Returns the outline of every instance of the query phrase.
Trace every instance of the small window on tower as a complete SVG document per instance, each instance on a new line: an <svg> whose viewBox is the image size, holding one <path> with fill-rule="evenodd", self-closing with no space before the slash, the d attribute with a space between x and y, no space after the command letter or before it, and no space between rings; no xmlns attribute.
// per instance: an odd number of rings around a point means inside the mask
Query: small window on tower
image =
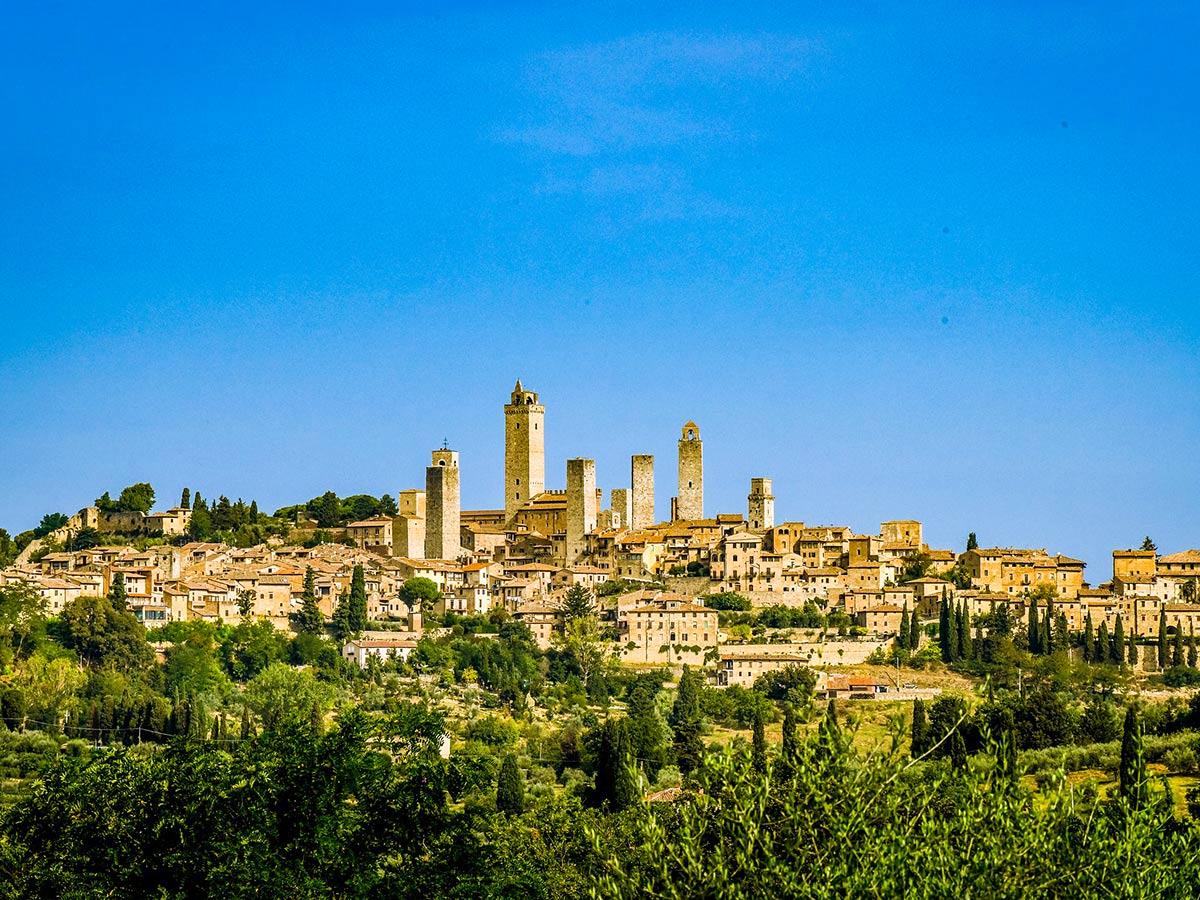
<svg viewBox="0 0 1200 900"><path fill-rule="evenodd" d="M518 486L520 484L520 480L518 477L515 482Z"/></svg>

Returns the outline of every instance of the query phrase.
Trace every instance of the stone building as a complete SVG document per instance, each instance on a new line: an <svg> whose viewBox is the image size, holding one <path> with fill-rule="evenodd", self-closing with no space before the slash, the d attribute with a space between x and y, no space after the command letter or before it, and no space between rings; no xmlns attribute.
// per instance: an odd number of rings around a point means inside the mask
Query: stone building
<svg viewBox="0 0 1200 900"><path fill-rule="evenodd" d="M748 496L748 513L747 520L749 529L756 532L772 529L774 525L774 503L775 499L772 493L772 481L768 478L751 478L751 490Z"/></svg>
<svg viewBox="0 0 1200 900"><path fill-rule="evenodd" d="M615 517L610 527L617 527L627 529L631 528L632 514L632 497L631 490L626 488L616 488L611 491L610 508Z"/></svg>
<svg viewBox="0 0 1200 900"><path fill-rule="evenodd" d="M505 442L505 517L510 520L522 504L545 491L544 406L540 405L537 393L524 390L518 379L511 397L511 402L504 407L506 427Z"/></svg>
<svg viewBox="0 0 1200 900"><path fill-rule="evenodd" d="M594 459L574 458L567 460L567 503L565 561L567 565L574 564L584 552L586 545L585 537L597 527L597 498L595 464Z"/></svg>
<svg viewBox="0 0 1200 900"><path fill-rule="evenodd" d="M444 448L432 452L432 465L426 469L426 489L427 515L425 539L425 558L437 560L456 559L460 553L460 476L458 452Z"/></svg>
<svg viewBox="0 0 1200 900"><path fill-rule="evenodd" d="M703 486L703 447L698 426L690 420L683 426L678 447L678 489L674 519L681 520L703 519L704 515Z"/></svg>
<svg viewBox="0 0 1200 900"><path fill-rule="evenodd" d="M655 524L654 456L648 454L632 455L631 464L631 517L627 527L635 529L645 528Z"/></svg>

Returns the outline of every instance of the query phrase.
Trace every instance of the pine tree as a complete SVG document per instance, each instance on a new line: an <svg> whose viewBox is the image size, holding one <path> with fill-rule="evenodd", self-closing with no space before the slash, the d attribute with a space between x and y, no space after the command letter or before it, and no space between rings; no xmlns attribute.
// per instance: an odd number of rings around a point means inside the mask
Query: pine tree
<svg viewBox="0 0 1200 900"><path fill-rule="evenodd" d="M1084 636L1083 643L1083 657L1085 661L1094 663L1099 661L1094 658L1094 643L1095 639L1092 619L1090 611L1086 615Z"/></svg>
<svg viewBox="0 0 1200 900"><path fill-rule="evenodd" d="M1111 643L1106 620L1100 623L1093 651L1093 661L1097 664L1105 664L1111 660Z"/></svg>
<svg viewBox="0 0 1200 900"><path fill-rule="evenodd" d="M1135 708L1131 705L1127 708L1124 723L1119 770L1119 794L1135 809L1145 806L1149 794L1146 768L1142 745L1142 732Z"/></svg>
<svg viewBox="0 0 1200 900"><path fill-rule="evenodd" d="M188 487L183 488L179 506L184 509L189 509L191 504L191 493Z"/></svg>
<svg viewBox="0 0 1200 900"><path fill-rule="evenodd" d="M930 729L924 701L916 698L913 703L913 715L911 729L911 754L914 758L922 756L930 749Z"/></svg>
<svg viewBox="0 0 1200 900"><path fill-rule="evenodd" d="M109 592L107 596L115 609L122 610L128 610L128 595L125 582L125 576L123 572L118 571L113 573L112 580Z"/></svg>
<svg viewBox="0 0 1200 900"><path fill-rule="evenodd" d="M909 634L911 626L908 605L906 601L903 610L899 631L896 638L896 647L901 650L908 649Z"/></svg>
<svg viewBox="0 0 1200 900"><path fill-rule="evenodd" d="M1148 534L1144 539L1141 549L1145 551L1157 552L1157 546Z"/></svg>
<svg viewBox="0 0 1200 900"><path fill-rule="evenodd" d="M515 755L511 753L505 755L501 765L497 783L496 800L496 807L499 812L512 815L520 815L524 810L524 780L518 767Z"/></svg>
<svg viewBox="0 0 1200 900"><path fill-rule="evenodd" d="M1181 622L1177 622L1175 628L1172 650L1172 667L1179 667L1183 665L1185 658Z"/></svg>
<svg viewBox="0 0 1200 900"><path fill-rule="evenodd" d="M566 592L562 606L562 612L565 620L569 622L575 619L585 618L595 614L595 607L593 595L586 586L579 584L573 584Z"/></svg>
<svg viewBox="0 0 1200 900"><path fill-rule="evenodd" d="M1165 611L1160 611L1159 625L1157 643L1157 662L1159 670L1165 670L1168 665L1167 628Z"/></svg>
<svg viewBox="0 0 1200 900"><path fill-rule="evenodd" d="M1036 601L1030 600L1028 608L1027 627L1027 634L1030 654L1040 655L1043 651L1042 644L1042 631L1039 623L1038 610Z"/></svg>

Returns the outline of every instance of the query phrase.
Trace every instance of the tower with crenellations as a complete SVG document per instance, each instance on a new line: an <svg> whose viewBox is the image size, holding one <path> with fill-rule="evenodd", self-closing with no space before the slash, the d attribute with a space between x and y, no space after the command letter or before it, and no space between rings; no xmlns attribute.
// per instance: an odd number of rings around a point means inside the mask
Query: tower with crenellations
<svg viewBox="0 0 1200 900"><path fill-rule="evenodd" d="M703 518L703 451L699 428L694 422L690 421L683 426L678 447L678 489L675 518L681 520L697 520Z"/></svg>
<svg viewBox="0 0 1200 900"><path fill-rule="evenodd" d="M508 522L522 505L545 489L544 406L540 405L537 393L525 390L518 378L509 404L505 404L505 518Z"/></svg>

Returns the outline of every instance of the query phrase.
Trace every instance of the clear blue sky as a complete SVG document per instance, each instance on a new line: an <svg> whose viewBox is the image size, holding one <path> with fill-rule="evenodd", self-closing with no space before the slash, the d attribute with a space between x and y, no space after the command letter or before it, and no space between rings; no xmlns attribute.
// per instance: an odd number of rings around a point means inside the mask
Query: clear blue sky
<svg viewBox="0 0 1200 900"><path fill-rule="evenodd" d="M183 486L276 507L330 490L379 494L421 484L429 451L447 437L462 455L465 506L502 504L502 405L518 375L547 403L548 482L562 486L566 456L595 456L602 487L626 484L629 453L656 453L659 515L667 515L679 425L695 418L705 437L707 511L743 511L750 476L774 477L778 517L874 530L881 519L919 517L933 546L960 548L971 529L987 544L1045 547L1087 559L1093 584L1108 576L1108 553L1152 534L1165 552L1200 545L1200 192L1198 188L1200 25L1193 4L920 4L797 4L681 5L672 12L614 3L422 8L317 5L29 4L8 8L0 35L0 398L0 524L14 533L133 481L148 480L172 503Z"/></svg>

